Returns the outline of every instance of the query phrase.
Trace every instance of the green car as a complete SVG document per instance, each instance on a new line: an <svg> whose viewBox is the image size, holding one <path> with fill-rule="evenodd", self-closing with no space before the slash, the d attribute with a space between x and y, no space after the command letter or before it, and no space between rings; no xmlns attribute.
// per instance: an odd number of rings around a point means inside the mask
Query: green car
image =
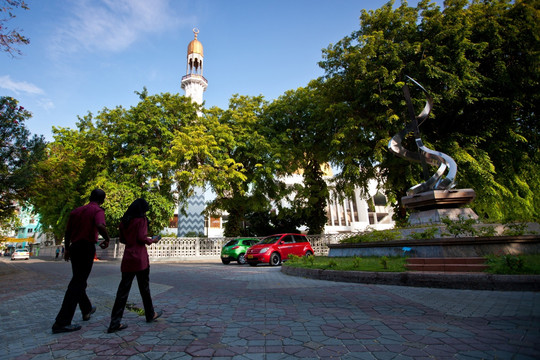
<svg viewBox="0 0 540 360"><path fill-rule="evenodd" d="M228 264L232 261L237 261L241 265L246 264L245 255L249 247L259 242L260 240L253 238L241 238L237 239L231 240L225 244L221 251L221 260L223 264Z"/></svg>

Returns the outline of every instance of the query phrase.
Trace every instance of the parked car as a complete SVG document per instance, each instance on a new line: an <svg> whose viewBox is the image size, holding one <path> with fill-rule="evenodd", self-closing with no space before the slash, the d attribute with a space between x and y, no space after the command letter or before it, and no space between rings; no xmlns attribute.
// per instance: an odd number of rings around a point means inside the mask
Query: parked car
<svg viewBox="0 0 540 360"><path fill-rule="evenodd" d="M312 248L305 235L301 234L278 234L269 236L264 238L257 244L248 249L246 256L246 260L251 266L255 266L259 263L268 263L273 266L277 266L283 261L287 259L289 255L304 256L310 256L314 253Z"/></svg>
<svg viewBox="0 0 540 360"><path fill-rule="evenodd" d="M232 261L237 261L241 265L246 264L245 255L249 247L259 242L259 239L251 238L243 238L231 240L224 245L221 251L221 260L223 264L228 264Z"/></svg>
<svg viewBox="0 0 540 360"><path fill-rule="evenodd" d="M26 260L28 260L30 256L29 251L25 249L16 249L11 256L11 260L21 259Z"/></svg>

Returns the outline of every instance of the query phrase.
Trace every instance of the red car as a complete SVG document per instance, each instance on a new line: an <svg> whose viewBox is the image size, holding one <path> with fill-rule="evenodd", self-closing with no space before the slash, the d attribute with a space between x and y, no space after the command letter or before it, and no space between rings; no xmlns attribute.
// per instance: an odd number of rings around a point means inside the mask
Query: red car
<svg viewBox="0 0 540 360"><path fill-rule="evenodd" d="M277 266L283 261L287 259L290 254L298 256L310 256L314 253L312 248L305 235L301 234L288 234L278 234L269 236L264 238L258 243L248 249L245 257L250 266L255 266L259 263L268 263L272 266Z"/></svg>

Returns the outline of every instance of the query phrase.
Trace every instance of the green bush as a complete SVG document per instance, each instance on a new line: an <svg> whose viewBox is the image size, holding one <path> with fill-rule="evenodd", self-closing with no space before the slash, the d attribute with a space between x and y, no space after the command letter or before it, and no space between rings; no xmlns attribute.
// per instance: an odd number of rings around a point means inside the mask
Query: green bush
<svg viewBox="0 0 540 360"><path fill-rule="evenodd" d="M301 258L299 258L301 257L293 254L289 254L288 257L288 261L291 263L299 263Z"/></svg>
<svg viewBox="0 0 540 360"><path fill-rule="evenodd" d="M458 220L452 220L446 217L440 220L446 225L446 229L449 233L455 237L464 236L476 236L476 230L473 226L479 222L475 219L470 218L466 218L462 216L458 216Z"/></svg>
<svg viewBox="0 0 540 360"><path fill-rule="evenodd" d="M380 258L380 262L383 267L383 269L387 270L388 268L388 258L385 256L383 256Z"/></svg>
<svg viewBox="0 0 540 360"><path fill-rule="evenodd" d="M525 234L527 229L527 224L525 223L507 223L509 224L504 224L504 226L503 235L508 236L521 236Z"/></svg>
<svg viewBox="0 0 540 360"><path fill-rule="evenodd" d="M341 240L340 243L356 243L373 242L377 242L397 240L401 238L401 233L396 230L372 230L374 231L365 232L361 234L357 235Z"/></svg>
<svg viewBox="0 0 540 360"><path fill-rule="evenodd" d="M524 256L518 255L505 254L503 255L491 255L487 256L487 263L490 267L488 271L492 273L499 274L521 274L535 272L525 266L526 262Z"/></svg>
<svg viewBox="0 0 540 360"><path fill-rule="evenodd" d="M327 268L332 269L336 268L338 265L336 260L332 259L331 259L328 261Z"/></svg>
<svg viewBox="0 0 540 360"><path fill-rule="evenodd" d="M484 226L480 227L477 231L477 236L482 236L486 237L495 236L497 235L495 227L491 226L487 225L489 226Z"/></svg>
<svg viewBox="0 0 540 360"><path fill-rule="evenodd" d="M406 237L409 239L416 240L420 240L431 239L435 238L438 231L438 228L434 227L426 229L422 232L413 232Z"/></svg>

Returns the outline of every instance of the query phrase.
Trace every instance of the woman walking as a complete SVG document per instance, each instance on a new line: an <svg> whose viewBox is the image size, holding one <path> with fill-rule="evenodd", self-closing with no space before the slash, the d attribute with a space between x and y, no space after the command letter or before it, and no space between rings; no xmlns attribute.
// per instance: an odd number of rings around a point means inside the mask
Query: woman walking
<svg viewBox="0 0 540 360"><path fill-rule="evenodd" d="M144 199L140 198L132 203L124 214L119 227L120 233L120 242L125 243L125 249L121 264L122 279L119 285L111 316L111 321L108 329L108 333L112 333L127 328L126 324L120 324L129 294L133 279L136 277L145 312L146 320L148 323L154 321L162 315L162 311L155 312L150 294L149 279L149 259L146 246L159 241L161 237L159 236L151 238L147 237L148 231L148 220L145 213L149 210L149 205Z"/></svg>

